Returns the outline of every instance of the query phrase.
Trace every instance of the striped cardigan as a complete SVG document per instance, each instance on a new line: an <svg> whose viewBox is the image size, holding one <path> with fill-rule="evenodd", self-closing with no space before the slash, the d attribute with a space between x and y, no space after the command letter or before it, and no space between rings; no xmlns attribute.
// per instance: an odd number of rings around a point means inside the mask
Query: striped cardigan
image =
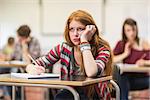
<svg viewBox="0 0 150 100"><path fill-rule="evenodd" d="M61 64L61 75L62 77L65 76L75 75L76 69L74 57L74 52L72 47L70 47L67 43L64 43L60 44L51 49L48 53L48 54L42 57L41 57L35 61L40 65L45 67L46 68L50 68L48 69L52 70L53 65L58 61L60 60ZM93 58L95 58L95 61L97 65L98 70L97 75L98 76L102 75L104 71L106 64L107 63L110 56L110 51L105 47L101 45L98 50L97 55ZM97 93L99 93L99 95L102 95L100 96L105 98L108 97L109 94L107 94L108 92L106 86L108 84L104 83L104 84L101 83L95 86ZM103 93L101 92L105 92L105 94Z"/></svg>

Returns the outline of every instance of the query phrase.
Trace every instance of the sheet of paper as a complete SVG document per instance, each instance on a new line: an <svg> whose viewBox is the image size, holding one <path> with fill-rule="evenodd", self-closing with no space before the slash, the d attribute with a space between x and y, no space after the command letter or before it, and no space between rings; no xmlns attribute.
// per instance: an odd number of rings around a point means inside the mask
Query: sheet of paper
<svg viewBox="0 0 150 100"><path fill-rule="evenodd" d="M13 60L8 62L11 64L26 64L28 63L21 61L17 60Z"/></svg>
<svg viewBox="0 0 150 100"><path fill-rule="evenodd" d="M30 79L39 79L52 78L59 78L60 76L60 74L46 73L45 73L38 75L34 75L26 73L11 73L11 77L21 78Z"/></svg>
<svg viewBox="0 0 150 100"><path fill-rule="evenodd" d="M120 63L116 64L117 66L122 67L138 67L138 65L134 64L127 64Z"/></svg>

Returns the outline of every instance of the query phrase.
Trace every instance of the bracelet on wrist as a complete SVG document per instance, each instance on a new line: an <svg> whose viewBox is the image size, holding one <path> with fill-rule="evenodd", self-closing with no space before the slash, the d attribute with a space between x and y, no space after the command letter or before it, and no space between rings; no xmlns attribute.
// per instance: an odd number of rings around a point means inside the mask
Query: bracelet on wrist
<svg viewBox="0 0 150 100"><path fill-rule="evenodd" d="M80 45L80 51L83 52L85 50L91 50L91 48L90 44L84 44Z"/></svg>
<svg viewBox="0 0 150 100"><path fill-rule="evenodd" d="M80 48L84 46L90 46L90 44L80 44Z"/></svg>

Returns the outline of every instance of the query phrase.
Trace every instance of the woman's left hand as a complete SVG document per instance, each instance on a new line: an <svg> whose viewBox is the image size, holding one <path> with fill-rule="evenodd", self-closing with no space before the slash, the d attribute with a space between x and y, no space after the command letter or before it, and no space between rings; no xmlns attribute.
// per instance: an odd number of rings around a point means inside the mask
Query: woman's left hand
<svg viewBox="0 0 150 100"><path fill-rule="evenodd" d="M136 64L140 66L144 66L145 64L145 60L143 59L141 59L137 61Z"/></svg>
<svg viewBox="0 0 150 100"><path fill-rule="evenodd" d="M93 38L92 37L96 31L96 27L93 25L87 25L85 30L80 34L80 40L81 42L86 41L88 42L89 41Z"/></svg>

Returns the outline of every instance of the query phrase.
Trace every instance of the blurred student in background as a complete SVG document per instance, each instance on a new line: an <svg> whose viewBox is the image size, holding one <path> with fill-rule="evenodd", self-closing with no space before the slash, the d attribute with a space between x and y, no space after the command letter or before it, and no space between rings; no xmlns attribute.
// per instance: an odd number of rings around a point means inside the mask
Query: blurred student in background
<svg viewBox="0 0 150 100"><path fill-rule="evenodd" d="M141 40L138 35L138 27L136 21L130 18L128 18L124 21L122 29L122 40L119 41L114 49L114 61L115 63L120 62L130 64L134 64L147 65L150 60L150 48L148 42L144 41L141 41ZM149 88L149 80L150 78L148 74L146 73L123 73L122 75L118 74L120 73L118 68L115 68L114 75L114 80L115 78L120 88L121 92L121 96L120 100L128 100L128 95L130 90L136 90L145 89ZM146 47L145 44L145 43L147 43Z"/></svg>
<svg viewBox="0 0 150 100"><path fill-rule="evenodd" d="M7 41L7 43L1 51L1 56L0 57L4 58L2 59L0 60L6 61L11 60L11 56L14 50L15 41L14 37L9 37ZM8 86L0 86L0 99L7 100L11 100L11 98L9 92L8 93L9 89ZM10 73L11 69L12 68L2 68L4 67L0 68L0 74L9 73Z"/></svg>
<svg viewBox="0 0 150 100"><path fill-rule="evenodd" d="M11 57L14 51L15 40L14 37L9 37L7 41L7 43L3 48L1 51L1 55L3 55L3 61L7 61L11 60ZM0 68L0 73L9 73L11 68Z"/></svg>
<svg viewBox="0 0 150 100"><path fill-rule="evenodd" d="M15 41L14 37L9 37L7 40L7 44L2 48L0 50L0 57L3 61L10 60L11 58L11 56L14 50ZM2 58L3 58L4 59L2 59Z"/></svg>
<svg viewBox="0 0 150 100"><path fill-rule="evenodd" d="M15 48L14 49L15 41L14 37L9 37L7 41L7 43L4 47L3 49L3 53L6 57L5 56L5 60L11 60L11 57L13 53Z"/></svg>
<svg viewBox="0 0 150 100"><path fill-rule="evenodd" d="M70 15L66 23L64 34L64 35L66 42L59 44L51 49L46 55L36 60L39 65L40 66L32 65L34 64L29 64L26 68L27 72L33 74L39 74L45 72L45 68L47 68L52 69L53 65L58 61L60 60L61 64L61 77L64 78L64 77L68 78L77 75L82 75L88 77L100 77L103 75L107 75L107 76L111 75L112 67L111 68L112 60L112 59L110 47L108 43L100 37L100 34L96 25L91 15L88 13L82 10L77 10ZM84 87L74 87L74 89L76 89L79 94L81 100L100 99L100 98L107 99L105 98L110 99L110 96L107 90L108 90L107 84L104 82L106 86L104 86L105 88L100 87L100 85L95 84L90 86ZM59 91L59 93L55 96L55 100L72 100L74 99L72 93L67 90L63 89ZM103 94L105 95L100 95Z"/></svg>
<svg viewBox="0 0 150 100"><path fill-rule="evenodd" d="M16 60L24 61L26 63L31 63L31 59L28 57L28 53L29 54L35 59L39 57L41 53L40 43L39 42L36 38L31 36L31 30L29 26L27 25L22 25L18 28L17 33L18 40L17 43L16 43L14 52L12 56L13 59ZM29 95L31 96L26 96L26 100L29 100L30 98L28 97L32 97L31 99L33 100L33 99L37 100L41 100L44 98L42 98L44 94L44 92L40 89L42 88L26 87L25 86L25 91L26 93L24 94Z"/></svg>
<svg viewBox="0 0 150 100"><path fill-rule="evenodd" d="M31 61L29 57L28 58L28 54L29 54L35 59L39 57L41 52L39 41L34 37L33 37L30 35L31 31L31 30L28 25L23 25L19 27L17 31L18 40L15 46L15 50L12 57L14 58L12 59L18 60L25 61L23 62L30 63Z"/></svg>
<svg viewBox="0 0 150 100"><path fill-rule="evenodd" d="M14 50L15 41L14 37L9 37L7 41L7 44L1 49L0 50L0 60L6 61L7 60L11 60L11 56Z"/></svg>

